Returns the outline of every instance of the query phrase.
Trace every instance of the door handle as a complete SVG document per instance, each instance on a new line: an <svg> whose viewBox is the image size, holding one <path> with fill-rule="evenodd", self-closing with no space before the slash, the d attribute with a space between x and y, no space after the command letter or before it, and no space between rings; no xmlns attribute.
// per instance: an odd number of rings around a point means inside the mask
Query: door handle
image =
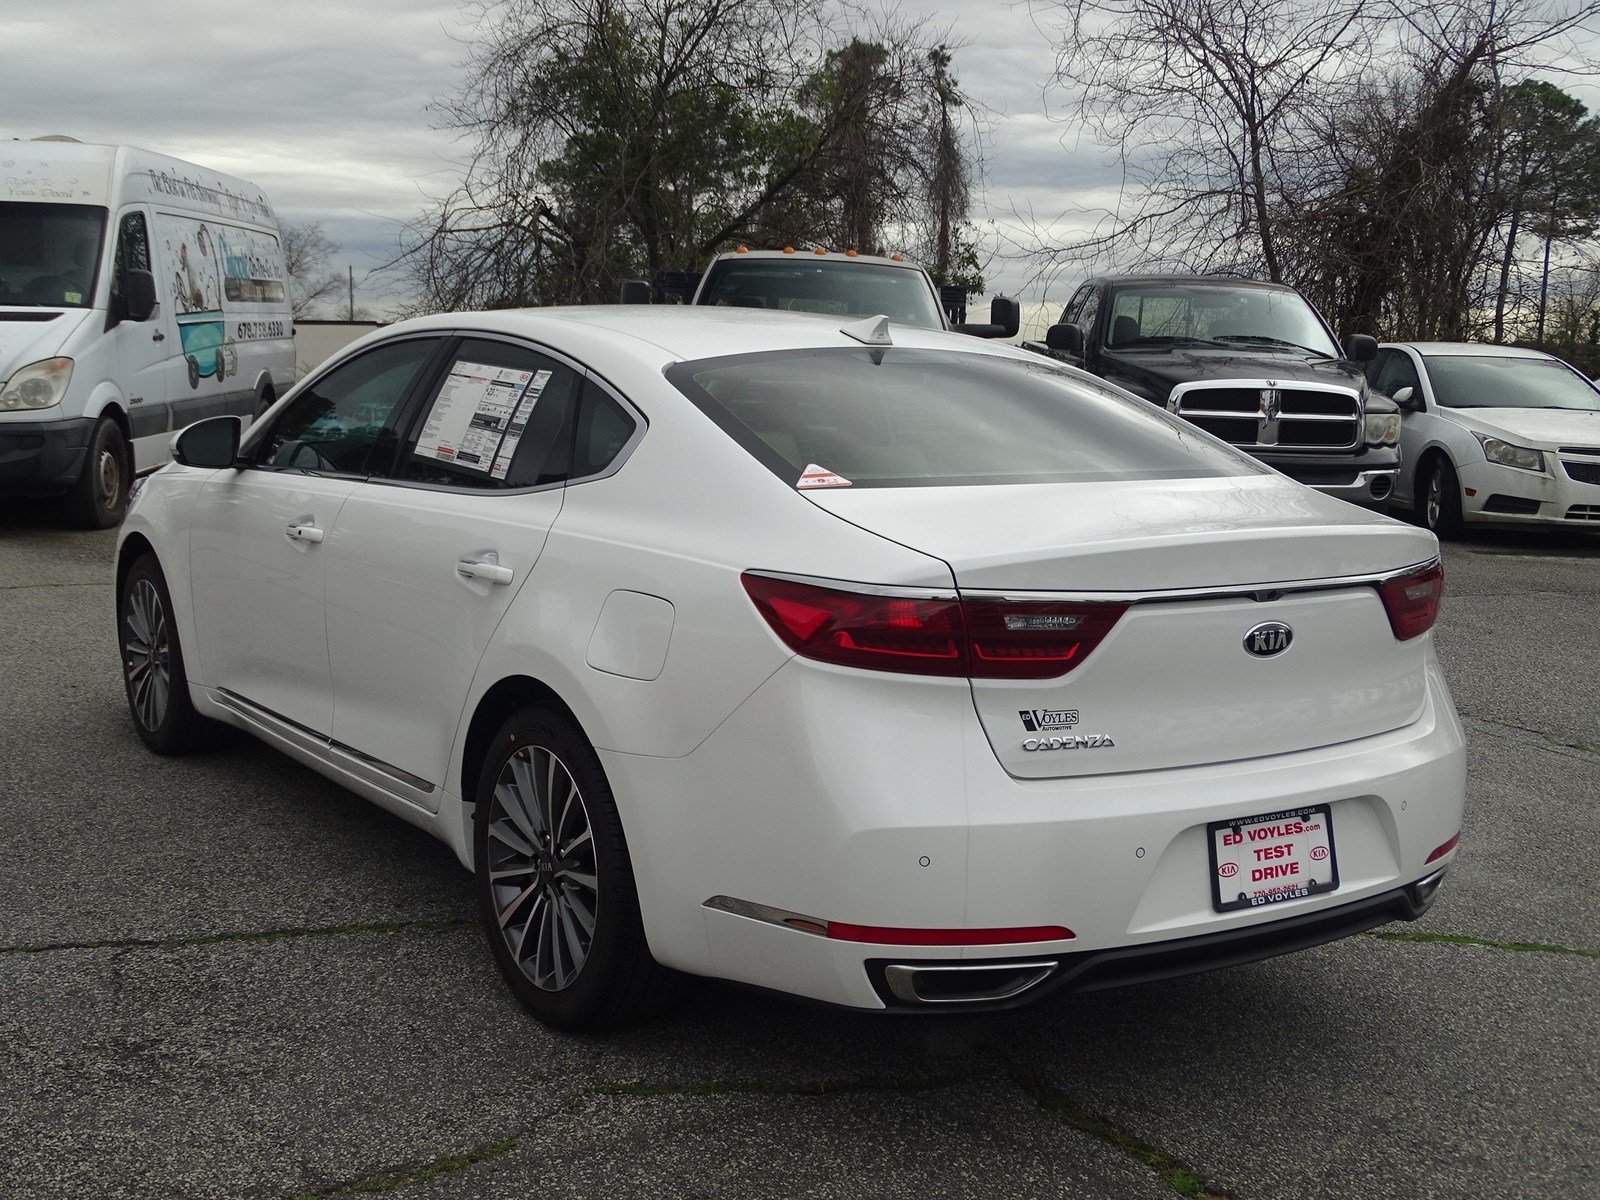
<svg viewBox="0 0 1600 1200"><path fill-rule="evenodd" d="M314 543L323 543L325 535L323 530L307 523L290 523L285 530L286 536L293 540Z"/></svg>
<svg viewBox="0 0 1600 1200"><path fill-rule="evenodd" d="M166 335L162 332L158 330L153 334L152 339L153 342L160 342L164 340Z"/></svg>
<svg viewBox="0 0 1600 1200"><path fill-rule="evenodd" d="M457 572L461 577L485 580L495 585L505 585L511 583L514 577L513 569L499 564L497 553L489 552L478 558L460 559L457 564Z"/></svg>

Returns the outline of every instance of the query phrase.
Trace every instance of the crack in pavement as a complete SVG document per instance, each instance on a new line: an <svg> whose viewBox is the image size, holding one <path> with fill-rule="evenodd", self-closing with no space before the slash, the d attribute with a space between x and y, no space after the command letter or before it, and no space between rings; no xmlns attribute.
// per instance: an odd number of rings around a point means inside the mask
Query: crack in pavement
<svg viewBox="0 0 1600 1200"><path fill-rule="evenodd" d="M288 928L256 931L242 931L169 938L137 938L0 946L0 955L40 954L60 951L139 948L150 949L171 948L242 942L261 942L351 934L441 930L477 924L475 917L344 924L331 926Z"/></svg>
<svg viewBox="0 0 1600 1200"><path fill-rule="evenodd" d="M1233 1193L1207 1184L1195 1168L1088 1109L1051 1083L1040 1073L1024 1067L999 1052L991 1051L991 1056L1003 1066L1012 1082L1026 1093L1046 1116L1100 1141L1135 1159L1153 1171L1174 1193L1197 1200L1233 1200Z"/></svg>
<svg viewBox="0 0 1600 1200"><path fill-rule="evenodd" d="M1600 959L1600 951L1554 944L1507 942L1461 935L1425 933L1421 932L1382 932L1370 931L1365 935L1377 940L1425 944L1440 943L1530 953L1543 953Z"/></svg>
<svg viewBox="0 0 1600 1200"><path fill-rule="evenodd" d="M1531 734L1543 740L1547 744L1540 748L1554 752L1577 751L1578 755L1567 755L1571 757L1593 758L1600 754L1596 748L1583 743L1562 741L1546 731L1513 722L1485 717L1458 709L1458 713L1466 723L1484 726L1478 732L1502 736L1506 730Z"/></svg>
<svg viewBox="0 0 1600 1200"><path fill-rule="evenodd" d="M24 590L69 587L100 587L109 588L113 586L109 580L103 581L65 582L20 584L0 584L0 590Z"/></svg>
<svg viewBox="0 0 1600 1200"><path fill-rule="evenodd" d="M1000 1064L1007 1079L1031 1099L1045 1117L1103 1142L1147 1166L1176 1193L1197 1200L1233 1200L1233 1193L1209 1187L1192 1167L1078 1104L1039 1075L1031 1073L993 1049L986 1056ZM836 1096L875 1093L916 1093L950 1088L980 1080L978 1075L959 1072L897 1082L868 1079L763 1083L755 1080L706 1080L681 1084L632 1081L599 1083L583 1089L565 1103L569 1113L595 1097L695 1097L729 1095L830 1098ZM521 1147L534 1129L531 1125L511 1135L428 1160L377 1169L359 1177L288 1195L284 1200L333 1200L338 1197L391 1191L501 1157Z"/></svg>
<svg viewBox="0 0 1600 1200"><path fill-rule="evenodd" d="M384 1168L360 1177L313 1191L292 1193L286 1200L327 1200L334 1197L387 1192L454 1172L499 1157L516 1149L522 1144L522 1135L516 1135L430 1160L393 1168Z"/></svg>

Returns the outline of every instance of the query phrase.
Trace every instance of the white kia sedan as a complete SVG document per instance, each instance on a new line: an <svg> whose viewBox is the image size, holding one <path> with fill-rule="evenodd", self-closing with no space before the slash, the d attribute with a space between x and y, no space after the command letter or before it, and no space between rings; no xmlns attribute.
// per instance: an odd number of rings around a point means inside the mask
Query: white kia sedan
<svg viewBox="0 0 1600 1200"><path fill-rule="evenodd" d="M1443 580L1434 536L1306 489L1141 399L1036 355L938 331L753 310L595 307L436 316L397 324L351 347L287 395L243 438L233 417L194 424L134 500L118 546L118 631L132 716L151 749L174 754L233 724L438 837L472 870L493 957L516 996L552 1026L593 1029L637 1018L663 1002L685 974L715 977L863 1010L989 1008L1259 959L1423 913L1458 845L1464 790L1464 739L1431 643Z"/></svg>
<svg viewBox="0 0 1600 1200"><path fill-rule="evenodd" d="M1516 347L1468 343L1411 343L1384 345L1368 369L1373 388L1395 399L1402 409L1402 472L1393 495L1397 503L1411 506L1432 531L1448 535L1468 523L1559 526L1600 531L1600 388L1555 356Z"/></svg>

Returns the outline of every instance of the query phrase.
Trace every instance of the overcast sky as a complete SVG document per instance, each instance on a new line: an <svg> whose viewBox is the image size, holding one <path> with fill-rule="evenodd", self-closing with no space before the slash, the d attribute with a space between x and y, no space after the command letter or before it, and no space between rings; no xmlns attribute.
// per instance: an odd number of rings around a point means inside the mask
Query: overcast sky
<svg viewBox="0 0 1600 1200"><path fill-rule="evenodd" d="M401 226L459 178L464 148L438 130L429 103L456 90L474 32L454 0L278 0L272 5L219 4L214 0L61 0L36 5L7 4L0 22L0 139L62 133L87 141L133 143L237 174L262 185L285 221L317 221L342 249L336 266L354 265L358 304L383 314L382 277L367 275L394 256ZM993 0L901 0L901 12L952 28L960 83L992 112L977 218L1011 225L1019 212L1050 221L1072 205L1114 201L1117 172L1097 147L1078 143L1070 126L1051 118L1045 87L1055 55L1025 4ZM1040 281L1026 265L997 258L988 265L991 284L1027 300L1064 301L1074 275Z"/></svg>

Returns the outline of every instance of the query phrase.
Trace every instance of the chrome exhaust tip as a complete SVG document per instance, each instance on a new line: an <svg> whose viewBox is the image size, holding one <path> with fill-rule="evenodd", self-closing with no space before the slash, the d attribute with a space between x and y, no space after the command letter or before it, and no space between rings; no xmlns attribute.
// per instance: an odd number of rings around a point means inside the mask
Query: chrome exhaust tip
<svg viewBox="0 0 1600 1200"><path fill-rule="evenodd" d="M912 963L886 964L883 969L884 984L896 999L906 1004L931 1005L998 1002L1013 998L1045 982L1059 965L1057 960L1028 960L1024 961L965 965L924 965Z"/></svg>

